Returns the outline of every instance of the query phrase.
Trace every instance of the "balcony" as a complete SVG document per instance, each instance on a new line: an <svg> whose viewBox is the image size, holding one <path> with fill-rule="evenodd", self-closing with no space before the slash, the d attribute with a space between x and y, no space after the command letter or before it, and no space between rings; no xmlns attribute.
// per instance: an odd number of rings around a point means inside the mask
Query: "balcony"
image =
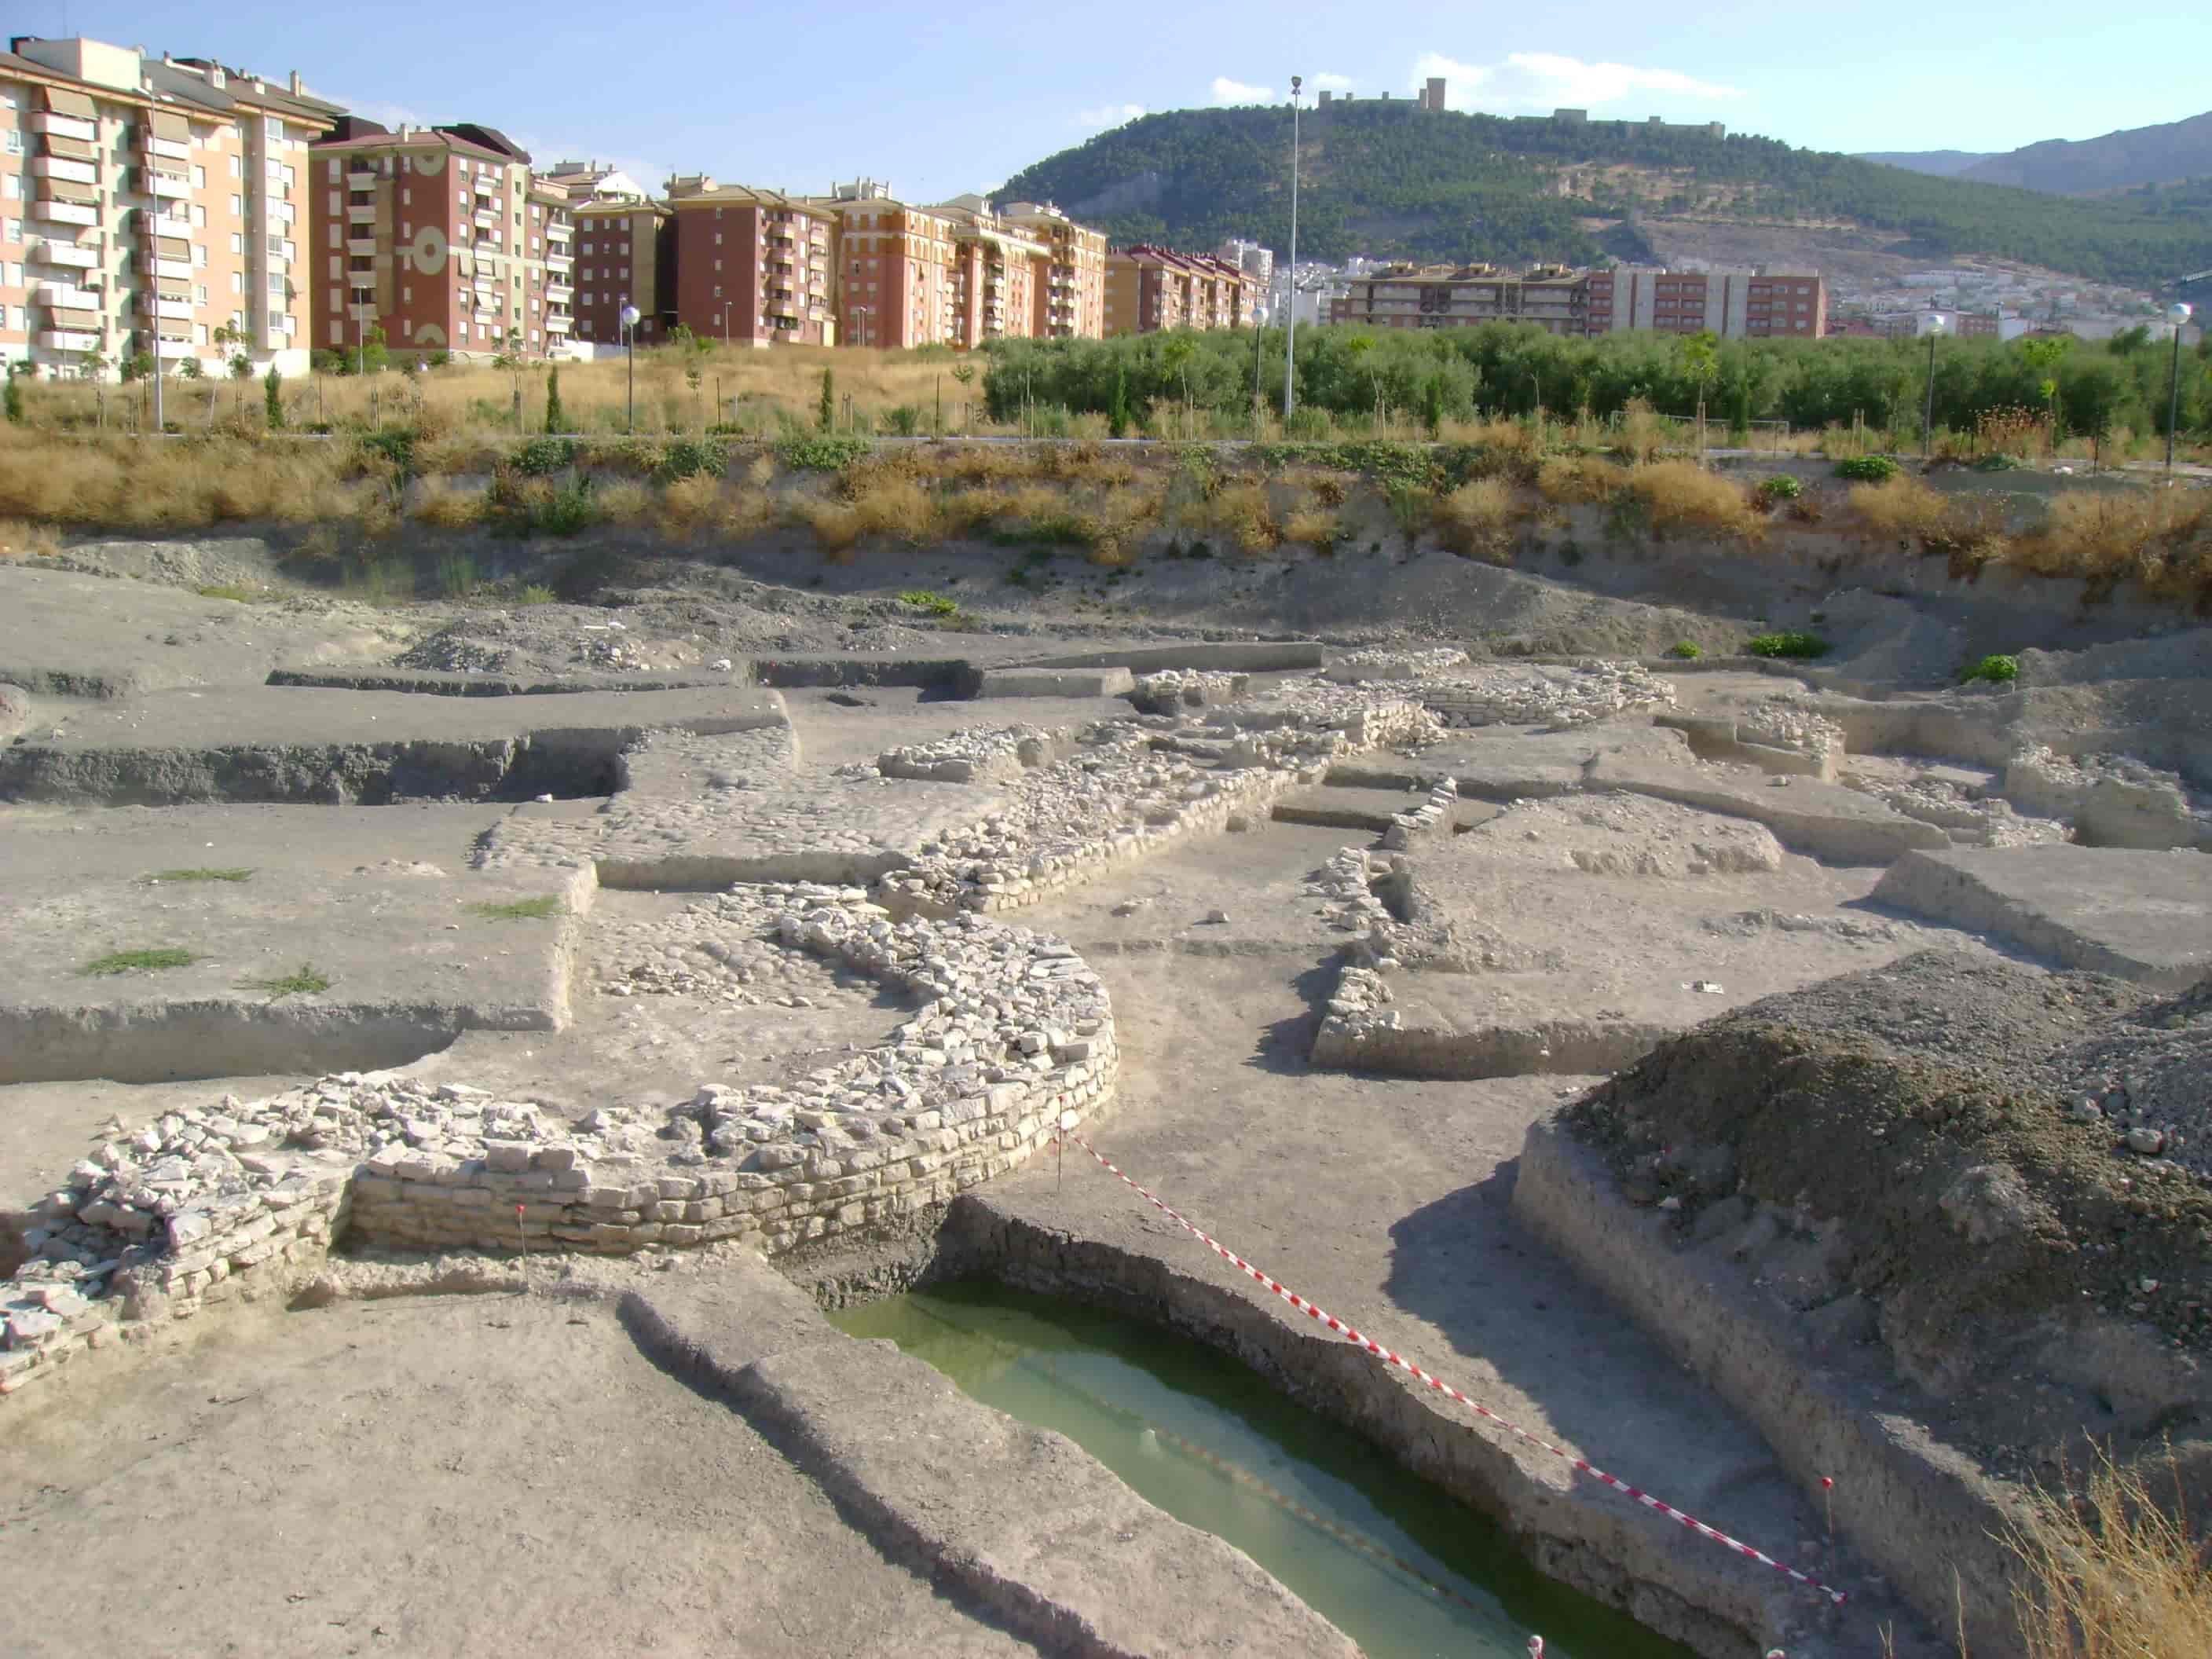
<svg viewBox="0 0 2212 1659"><path fill-rule="evenodd" d="M49 307L95 311L100 308L100 298L97 294L65 283L43 283L32 289L32 299L35 303Z"/></svg>
<svg viewBox="0 0 2212 1659"><path fill-rule="evenodd" d="M378 243L374 237L356 237L347 240L346 246L349 255L358 257L372 257L378 252Z"/></svg>
<svg viewBox="0 0 2212 1659"><path fill-rule="evenodd" d="M143 191L161 199L180 200L188 198L191 191L188 178L173 173L143 168L138 170L140 185Z"/></svg>
<svg viewBox="0 0 2212 1659"><path fill-rule="evenodd" d="M345 184L349 191L358 191L374 189L380 175L374 170L353 169L345 173Z"/></svg>
<svg viewBox="0 0 2212 1659"><path fill-rule="evenodd" d="M374 289L377 281L377 273L373 270L349 270L347 274L349 286L356 289Z"/></svg>
<svg viewBox="0 0 2212 1659"><path fill-rule="evenodd" d="M95 163L52 156L38 156L31 160L30 169L33 175L57 179L85 185L97 185L98 170Z"/></svg>
<svg viewBox="0 0 2212 1659"><path fill-rule="evenodd" d="M380 313L374 304L358 303L346 307L349 318L356 324L373 325L379 319Z"/></svg>
<svg viewBox="0 0 2212 1659"><path fill-rule="evenodd" d="M191 281L194 268L189 261L148 256L142 249L137 257L137 262L143 270L149 270L155 276L182 281Z"/></svg>
<svg viewBox="0 0 2212 1659"><path fill-rule="evenodd" d="M149 126L141 125L138 129L137 149L145 155L178 162L188 162L190 158L189 144L155 135Z"/></svg>
<svg viewBox="0 0 2212 1659"><path fill-rule="evenodd" d="M29 256L32 261L57 266L94 270L100 266L100 257L97 249L49 240L36 240L32 242Z"/></svg>
<svg viewBox="0 0 2212 1659"><path fill-rule="evenodd" d="M56 201L39 201L31 205L33 217L53 222L81 226L95 226L100 222L98 208L88 205Z"/></svg>
<svg viewBox="0 0 2212 1659"><path fill-rule="evenodd" d="M567 332L572 328L574 320L571 316L564 314L548 314L544 324L549 331L558 332Z"/></svg>
<svg viewBox="0 0 2212 1659"><path fill-rule="evenodd" d="M472 216L474 224L482 229L489 230L498 228L501 216L495 209L489 207L479 207Z"/></svg>
<svg viewBox="0 0 2212 1659"><path fill-rule="evenodd" d="M565 274L574 271L574 260L570 256L561 254L549 254L544 261L549 272Z"/></svg>
<svg viewBox="0 0 2212 1659"><path fill-rule="evenodd" d="M46 330L39 332L35 337L37 345L46 349L66 352L86 353L96 350L100 344L101 336L95 334L68 331Z"/></svg>
<svg viewBox="0 0 2212 1659"><path fill-rule="evenodd" d="M173 299L142 296L139 306L140 311L155 318L189 322L194 314L194 308L189 301Z"/></svg>
<svg viewBox="0 0 2212 1659"><path fill-rule="evenodd" d="M546 237L554 240L569 240L573 235L573 225L568 222L548 222L545 231Z"/></svg>
<svg viewBox="0 0 2212 1659"><path fill-rule="evenodd" d="M91 120L53 112L33 112L30 118L30 128L35 133L69 137L88 143L96 143L98 136L96 123Z"/></svg>
<svg viewBox="0 0 2212 1659"><path fill-rule="evenodd" d="M159 357L165 360L182 359L197 356L197 349L189 340L162 338L157 343L156 352ZM277 343L280 349L282 343L280 336Z"/></svg>
<svg viewBox="0 0 2212 1659"><path fill-rule="evenodd" d="M573 301L574 291L571 286L564 283L549 283L545 289L545 298L549 303L567 304Z"/></svg>
<svg viewBox="0 0 2212 1659"><path fill-rule="evenodd" d="M349 224L374 224L378 210L374 203L362 204L349 204L347 208L347 221Z"/></svg>

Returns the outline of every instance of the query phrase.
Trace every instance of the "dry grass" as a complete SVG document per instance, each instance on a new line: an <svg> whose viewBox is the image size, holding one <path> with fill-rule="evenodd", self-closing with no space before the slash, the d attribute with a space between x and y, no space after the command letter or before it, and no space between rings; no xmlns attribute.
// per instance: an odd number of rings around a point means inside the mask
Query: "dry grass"
<svg viewBox="0 0 2212 1659"><path fill-rule="evenodd" d="M1628 477L1628 488L1644 507L1652 529L1661 532L1699 532L1749 542L1758 540L1766 527L1765 519L1741 485L1690 461L1650 462L1634 466Z"/></svg>
<svg viewBox="0 0 2212 1659"><path fill-rule="evenodd" d="M1547 501L1560 505L1602 503L1612 500L1626 484L1626 477L1620 467L1603 459L1555 457L1543 460L1536 470L1534 485Z"/></svg>
<svg viewBox="0 0 2212 1659"><path fill-rule="evenodd" d="M884 473L866 480L851 501L859 517L862 534L890 536L914 546L936 540L940 532L940 518L934 494L913 477Z"/></svg>
<svg viewBox="0 0 2212 1659"><path fill-rule="evenodd" d="M1513 488L1503 478L1495 477L1474 480L1443 496L1437 505L1432 521L1439 540L1452 552L1497 564L1510 564L1514 530L1520 515Z"/></svg>
<svg viewBox="0 0 2212 1659"><path fill-rule="evenodd" d="M1340 522L1336 514L1323 504L1312 504L1295 507L1283 519L1282 535L1285 544L1307 546L1320 553L1332 550L1339 533Z"/></svg>
<svg viewBox="0 0 2212 1659"><path fill-rule="evenodd" d="M2100 592L2132 577L2159 597L2212 608L2212 497L2202 491L2164 490L2115 492L2073 490L2052 497L2047 524L2040 532L2018 540L2009 556L2013 566L2037 575L2086 580Z"/></svg>
<svg viewBox="0 0 2212 1659"><path fill-rule="evenodd" d="M833 499L805 501L798 509L798 516L809 526L823 555L835 558L849 554L864 532L863 516L854 504Z"/></svg>
<svg viewBox="0 0 2212 1659"><path fill-rule="evenodd" d="M670 482L659 494L658 521L663 532L674 537L688 538L705 530L722 527L728 512L721 477L702 473Z"/></svg>
<svg viewBox="0 0 2212 1659"><path fill-rule="evenodd" d="M1855 483L1849 491L1850 506L1873 533L1920 544L1931 535L1942 539L1949 534L1953 514L1951 499L1915 477L1899 474L1878 483Z"/></svg>
<svg viewBox="0 0 2212 1659"><path fill-rule="evenodd" d="M51 528L19 520L0 521L0 560L24 557L46 557L59 554L61 548L59 538Z"/></svg>
<svg viewBox="0 0 2212 1659"><path fill-rule="evenodd" d="M601 485L595 492L594 500L599 517L612 524L631 527L650 522L657 515L654 492L645 483L633 480L619 479Z"/></svg>
<svg viewBox="0 0 2212 1659"><path fill-rule="evenodd" d="M1241 552L1254 556L1273 550L1282 541L1282 531L1274 516L1265 488L1257 483L1241 482L1222 485L1201 503L1194 504L1189 511L1199 519L1204 529L1227 539Z"/></svg>
<svg viewBox="0 0 2212 1659"><path fill-rule="evenodd" d="M471 528L483 522L486 504L483 491L454 484L443 477L423 478L412 516L420 522L438 529L459 530Z"/></svg>
<svg viewBox="0 0 2212 1659"><path fill-rule="evenodd" d="M2181 1501L2183 1486L2179 1463L2169 1453L2167 1466L2175 1483L2171 1508L2162 1508L2143 1473L2101 1456L2077 1499L2064 1493L2039 1493L2028 1516L2007 1540L2026 1571L2014 1600L2028 1659L2197 1659L2212 1639L2212 1580L2203 1545L2192 1536Z"/></svg>

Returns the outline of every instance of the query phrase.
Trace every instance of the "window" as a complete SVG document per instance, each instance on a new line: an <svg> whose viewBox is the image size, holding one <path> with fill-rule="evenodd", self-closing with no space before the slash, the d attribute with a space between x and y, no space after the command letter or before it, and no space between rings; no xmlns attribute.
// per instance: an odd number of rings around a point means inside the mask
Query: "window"
<svg viewBox="0 0 2212 1659"><path fill-rule="evenodd" d="M282 331L284 337L289 339L294 337L296 328L297 318L289 312L283 316Z"/></svg>
<svg viewBox="0 0 2212 1659"><path fill-rule="evenodd" d="M196 344L204 348L209 343L210 331L208 325L202 323L194 325L193 338Z"/></svg>
<svg viewBox="0 0 2212 1659"><path fill-rule="evenodd" d="M592 254L594 251L593 244L588 240L583 243L581 252L586 255Z"/></svg>
<svg viewBox="0 0 2212 1659"><path fill-rule="evenodd" d="M194 295L194 305L201 307L206 306L208 301L208 291L205 284L196 284L193 290Z"/></svg>
<svg viewBox="0 0 2212 1659"><path fill-rule="evenodd" d="M330 280L336 281L339 279L342 269L339 256L334 253L328 258L328 275ZM333 290L333 306L337 303L336 291Z"/></svg>
<svg viewBox="0 0 2212 1659"><path fill-rule="evenodd" d="M328 290L328 302L330 309L336 311L341 308L343 303L342 289L333 288Z"/></svg>
<svg viewBox="0 0 2212 1659"><path fill-rule="evenodd" d="M22 222L20 219L9 218L5 222L5 239L11 243L19 243L23 240Z"/></svg>
<svg viewBox="0 0 2212 1659"><path fill-rule="evenodd" d="M206 211L204 204L193 204L191 211L191 222L195 228L204 228L206 222Z"/></svg>
<svg viewBox="0 0 2212 1659"><path fill-rule="evenodd" d="M340 321L333 319L329 326L330 343L334 348L343 344L343 324Z"/></svg>
<svg viewBox="0 0 2212 1659"><path fill-rule="evenodd" d="M237 194L232 194L229 198L229 210L231 216L241 219L244 216L244 205L242 197Z"/></svg>
<svg viewBox="0 0 2212 1659"><path fill-rule="evenodd" d="M234 232L229 234L229 252L234 255L241 255L244 251L242 233Z"/></svg>
<svg viewBox="0 0 2212 1659"><path fill-rule="evenodd" d="M243 274L234 270L230 274L231 290L235 295L243 295Z"/></svg>
<svg viewBox="0 0 2212 1659"><path fill-rule="evenodd" d="M592 305L595 301L595 296L591 291L585 291L581 296L581 303L587 307Z"/></svg>
<svg viewBox="0 0 2212 1659"><path fill-rule="evenodd" d="M228 158L229 176L234 179L243 178L242 159L239 155L232 154Z"/></svg>
<svg viewBox="0 0 2212 1659"><path fill-rule="evenodd" d="M197 269L204 269L207 264L207 253L204 246L197 242L191 245L191 265Z"/></svg>
<svg viewBox="0 0 2212 1659"><path fill-rule="evenodd" d="M204 167L196 164L191 166L191 171L193 187L197 190L205 190L207 177Z"/></svg>

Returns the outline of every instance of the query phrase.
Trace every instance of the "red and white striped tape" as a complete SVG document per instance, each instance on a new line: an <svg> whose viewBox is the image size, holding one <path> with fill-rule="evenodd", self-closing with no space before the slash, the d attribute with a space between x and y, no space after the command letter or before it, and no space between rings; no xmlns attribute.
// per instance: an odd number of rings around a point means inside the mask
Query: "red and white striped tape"
<svg viewBox="0 0 2212 1659"><path fill-rule="evenodd" d="M1425 1385L1454 1401L1522 1441L1568 1462L1574 1468L1705 1538L1817 1590L1840 1607L1847 1595L1668 1504L1573 1454L1529 1433L1399 1354L1386 1348L1294 1292L1218 1242L1115 1166L1080 1135L1065 1130L1062 1134L1138 1194L1223 1259L1304 1314L1376 1358L1410 1374Z"/></svg>

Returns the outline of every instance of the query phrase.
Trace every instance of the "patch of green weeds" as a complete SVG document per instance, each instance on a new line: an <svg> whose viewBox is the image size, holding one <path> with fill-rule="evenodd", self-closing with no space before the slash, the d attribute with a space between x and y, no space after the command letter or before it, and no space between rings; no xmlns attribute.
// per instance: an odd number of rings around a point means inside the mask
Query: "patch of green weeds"
<svg viewBox="0 0 2212 1659"><path fill-rule="evenodd" d="M1868 455L1844 459L1837 463L1834 472L1837 477L1856 482L1881 483L1899 475L1899 464L1887 456Z"/></svg>
<svg viewBox="0 0 2212 1659"><path fill-rule="evenodd" d="M238 981L236 988L263 993L272 1001L289 995L315 995L328 990L333 981L310 963L303 963L290 974L261 978L249 978Z"/></svg>
<svg viewBox="0 0 2212 1659"><path fill-rule="evenodd" d="M1702 648L1694 641L1682 641L1671 647L1668 653L1670 657L1681 660L1696 660L1703 656Z"/></svg>
<svg viewBox="0 0 2212 1659"><path fill-rule="evenodd" d="M155 872L141 878L145 884L180 883L242 883L251 878L254 872L252 867L186 867Z"/></svg>
<svg viewBox="0 0 2212 1659"><path fill-rule="evenodd" d="M957 601L939 593L927 590L907 590L897 595L900 603L917 608L933 617L948 617L957 614L960 608Z"/></svg>
<svg viewBox="0 0 2212 1659"><path fill-rule="evenodd" d="M2016 681L2020 672L2017 656L1992 653L1966 666L1960 676L1961 684L1984 683L1995 684L2008 684Z"/></svg>
<svg viewBox="0 0 2212 1659"><path fill-rule="evenodd" d="M1747 641L1745 648L1749 654L1771 659L1811 659L1826 655L1831 647L1826 641L1817 635L1802 631L1780 631L1759 635Z"/></svg>
<svg viewBox="0 0 2212 1659"><path fill-rule="evenodd" d="M543 895L532 897L502 902L488 902L471 904L467 908L474 914L489 921L516 921L555 918L567 914L565 902L557 895Z"/></svg>
<svg viewBox="0 0 2212 1659"><path fill-rule="evenodd" d="M174 946L112 952L82 964L77 971L84 976L114 976L133 972L158 970L185 967L200 959L191 952Z"/></svg>
<svg viewBox="0 0 2212 1659"><path fill-rule="evenodd" d="M792 438L779 446L778 457L786 470L838 471L872 453L873 445L866 439L847 436L823 435Z"/></svg>

